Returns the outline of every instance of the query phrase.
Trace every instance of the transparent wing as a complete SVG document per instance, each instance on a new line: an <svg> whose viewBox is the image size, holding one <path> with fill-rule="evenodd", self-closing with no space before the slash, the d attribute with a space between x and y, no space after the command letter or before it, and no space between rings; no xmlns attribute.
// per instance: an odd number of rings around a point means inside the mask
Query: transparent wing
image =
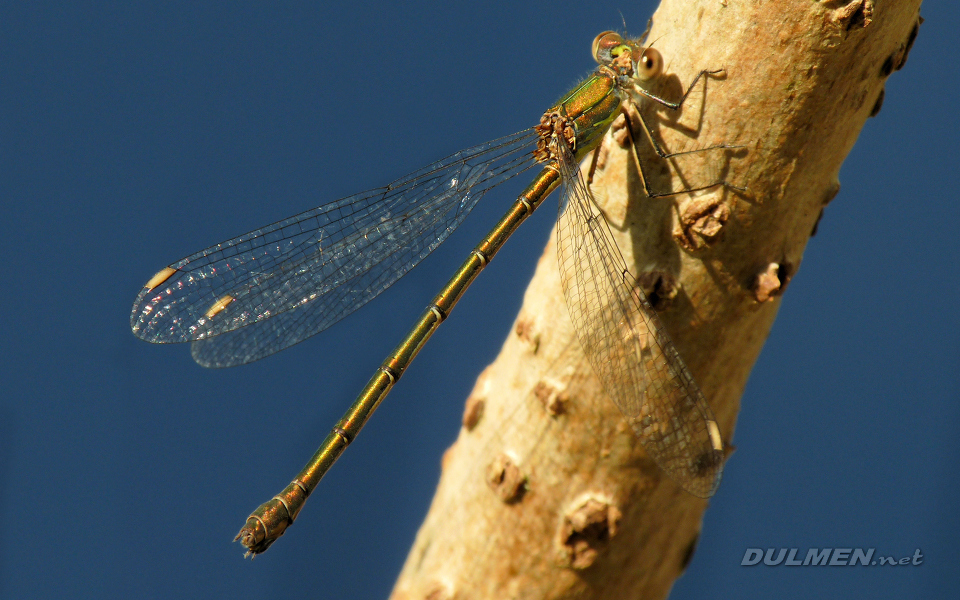
<svg viewBox="0 0 960 600"><path fill-rule="evenodd" d="M662 470L689 492L700 497L711 497L719 483L723 458L721 437L711 410L639 286L628 270L607 223L581 178L578 166L568 151L560 166L564 182L558 222L558 248L561 278L567 305L584 352L608 394L634 429L645 449Z"/></svg>
<svg viewBox="0 0 960 600"><path fill-rule="evenodd" d="M151 343L193 342L192 354L198 363L211 367L233 366L257 360L303 340L327 328L378 295L433 251L464 219L486 191L534 165L532 153L537 135L530 129L459 152L383 187L343 198L216 245L180 260L161 272L140 292L132 308L131 326L135 334Z"/></svg>

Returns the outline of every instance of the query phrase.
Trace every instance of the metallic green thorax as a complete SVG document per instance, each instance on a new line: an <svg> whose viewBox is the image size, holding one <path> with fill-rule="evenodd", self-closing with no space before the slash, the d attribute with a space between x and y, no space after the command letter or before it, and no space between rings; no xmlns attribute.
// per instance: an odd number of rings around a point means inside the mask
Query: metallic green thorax
<svg viewBox="0 0 960 600"><path fill-rule="evenodd" d="M605 73L596 73L574 89L558 104L557 109L564 111L567 117L572 119L577 133L575 149L575 158L579 161L590 151L597 147L614 119L620 114L621 99L613 79Z"/></svg>
<svg viewBox="0 0 960 600"><path fill-rule="evenodd" d="M555 138L562 137L572 149L578 162L591 150L597 147L614 118L620 113L620 93L613 69L601 67L596 73L577 86L544 115L537 129L541 136L533 156L546 165L497 224L474 250L453 277L427 308L414 328L381 365L354 403L326 438L311 460L282 492L253 512L238 537L253 555L262 552L276 540L294 520L308 497L323 476L358 433L471 283L518 227L562 181L555 151Z"/></svg>
<svg viewBox="0 0 960 600"><path fill-rule="evenodd" d="M574 151L574 158L578 162L589 152L598 146L613 120L620 114L621 99L617 83L609 69L601 67L596 73L579 84L567 94L553 107L546 111L537 129L541 134L541 142L536 153L538 160L545 161L550 158L550 137L555 136L562 136Z"/></svg>

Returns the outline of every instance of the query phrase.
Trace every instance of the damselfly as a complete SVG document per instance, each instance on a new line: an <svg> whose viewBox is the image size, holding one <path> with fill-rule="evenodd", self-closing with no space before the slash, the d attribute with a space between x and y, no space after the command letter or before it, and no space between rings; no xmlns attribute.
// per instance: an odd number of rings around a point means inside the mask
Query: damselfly
<svg viewBox="0 0 960 600"><path fill-rule="evenodd" d="M722 436L706 401L627 266L579 170L579 162L597 147L617 116L625 114L628 134L638 124L661 160L686 153L666 154L638 110L632 124L628 105L651 101L676 112L700 78L720 71L701 71L679 99L672 102L654 93L650 84L662 73L662 56L641 39L628 41L615 32L603 32L592 43L598 69L545 113L536 127L459 152L383 187L341 199L204 249L162 269L143 287L132 308L131 325L135 334L151 343L191 342L193 358L204 367L223 367L248 363L289 347L331 326L384 291L444 241L489 189L537 165L539 173L426 309L410 333L385 360L341 420L335 425L309 463L282 492L253 512L237 537L253 556L266 550L293 522L310 493L369 418L474 279L519 226L558 186L562 191L557 228L561 276L567 306L585 354L609 395L635 430L646 451L667 474L690 493L706 498L714 493L722 474L723 450ZM662 194L650 188L641 157L634 146L634 161L648 196L655 197L725 185L722 180ZM733 147L722 145L689 152Z"/></svg>

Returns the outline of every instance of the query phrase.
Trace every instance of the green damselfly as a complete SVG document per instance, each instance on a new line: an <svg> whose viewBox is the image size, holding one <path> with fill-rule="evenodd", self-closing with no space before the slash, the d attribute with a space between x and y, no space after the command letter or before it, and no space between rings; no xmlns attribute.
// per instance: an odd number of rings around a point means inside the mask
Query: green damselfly
<svg viewBox="0 0 960 600"><path fill-rule="evenodd" d="M561 275L566 302L583 350L608 393L635 430L646 451L669 476L693 495L710 497L720 482L724 444L711 410L627 266L579 170L579 162L595 150L617 116L625 114L628 133L638 125L660 158L734 146L722 145L674 154L663 151L638 110L633 124L625 106L651 101L675 112L700 78L720 71L701 71L678 100L672 102L651 92L650 85L663 71L661 54L640 40L628 40L614 32L603 32L593 42L593 55L600 67L543 115L536 127L458 152L383 187L340 199L202 250L162 269L143 287L132 308L131 325L135 334L151 343L191 342L193 358L204 367L223 367L249 363L302 341L342 319L389 287L445 240L489 189L529 169L539 167L540 171L427 308L410 333L385 360L342 419L335 425L309 463L282 492L253 512L237 537L253 556L264 551L292 524L310 493L369 418L474 279L519 226L558 186L562 191L557 229ZM635 163L647 196L656 197L728 184L721 180L682 190L659 193L649 188L640 155L634 150Z"/></svg>

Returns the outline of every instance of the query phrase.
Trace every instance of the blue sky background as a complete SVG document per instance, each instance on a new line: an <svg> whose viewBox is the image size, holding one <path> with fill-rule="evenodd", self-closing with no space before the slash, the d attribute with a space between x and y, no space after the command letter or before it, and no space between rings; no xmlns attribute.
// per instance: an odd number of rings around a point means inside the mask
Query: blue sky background
<svg viewBox="0 0 960 600"><path fill-rule="evenodd" d="M457 436L465 396L505 339L554 220L546 207L498 255L313 497L291 533L252 564L231 541L248 512L287 483L433 294L512 199L513 189L488 196L447 244L375 302L313 340L250 366L213 372L193 364L187 347L145 345L129 332L129 307L142 284L159 268L197 249L338 197L383 184L456 150L531 126L550 103L591 70L588 46L597 32L627 24L640 32L656 3L633 5L555 1L547 3L351 2L349 8L304 3L80 2L5 3L0 9L0 278L4 291L0 324L0 507L5 541L0 549L0 598L280 597L310 593L343 599L386 598L433 493L442 452ZM954 590L960 553L960 354L957 132L957 5L931 2L909 63L889 80L883 111L869 121L841 173L842 191L827 209L747 387L724 482L707 513L700 548L672 597L805 598L829 589L838 597L937 597ZM923 566L891 568L773 568L739 566L747 547L875 547L881 555L924 554Z"/></svg>

